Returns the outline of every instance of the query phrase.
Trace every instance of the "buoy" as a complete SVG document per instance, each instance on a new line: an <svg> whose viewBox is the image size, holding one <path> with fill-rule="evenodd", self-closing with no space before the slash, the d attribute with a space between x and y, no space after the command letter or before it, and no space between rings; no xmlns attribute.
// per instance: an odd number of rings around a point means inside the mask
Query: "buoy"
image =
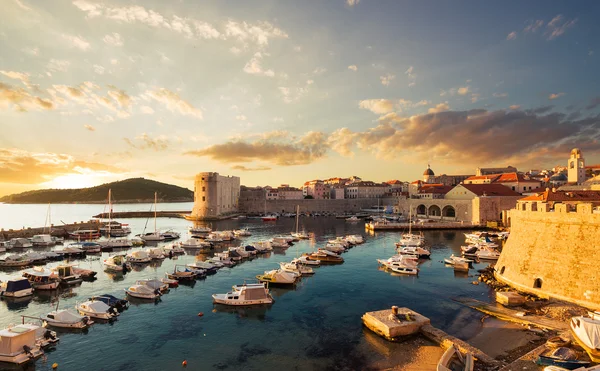
<svg viewBox="0 0 600 371"><path fill-rule="evenodd" d="M215 313L218 311L215 309L213 309L212 312Z"/></svg>
<svg viewBox="0 0 600 371"><path fill-rule="evenodd" d="M203 312L199 312L198 315L200 317L202 317L204 315Z"/></svg>
<svg viewBox="0 0 600 371"><path fill-rule="evenodd" d="M57 369L58 367L58 363L53 363L52 365L52 369Z"/></svg>
<svg viewBox="0 0 600 371"><path fill-rule="evenodd" d="M182 367L186 367L187 366L187 362L185 359L182 363Z"/></svg>

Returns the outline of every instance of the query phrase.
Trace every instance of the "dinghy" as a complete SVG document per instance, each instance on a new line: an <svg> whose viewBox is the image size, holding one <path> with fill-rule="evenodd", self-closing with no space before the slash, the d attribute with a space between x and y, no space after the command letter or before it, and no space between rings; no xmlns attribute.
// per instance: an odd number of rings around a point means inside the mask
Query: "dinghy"
<svg viewBox="0 0 600 371"><path fill-rule="evenodd" d="M438 362L437 367L437 371L472 371L474 368L474 361L472 353L467 353L466 356L463 356L453 343L445 352L442 356Z"/></svg>

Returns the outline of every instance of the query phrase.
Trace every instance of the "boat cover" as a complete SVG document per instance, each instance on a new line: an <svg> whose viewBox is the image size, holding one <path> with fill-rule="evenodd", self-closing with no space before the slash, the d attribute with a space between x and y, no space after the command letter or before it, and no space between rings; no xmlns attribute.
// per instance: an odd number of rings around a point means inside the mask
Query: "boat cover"
<svg viewBox="0 0 600 371"><path fill-rule="evenodd" d="M573 317L571 327L575 334L584 344L593 349L600 349L600 321L589 318L581 317Z"/></svg>
<svg viewBox="0 0 600 371"><path fill-rule="evenodd" d="M101 313L108 312L110 308L108 305L101 301L95 301L91 302L86 302L81 304L83 305L87 305L90 311L98 313Z"/></svg>
<svg viewBox="0 0 600 371"><path fill-rule="evenodd" d="M7 281L7 285L6 290L8 292L14 292L31 288L31 286L30 282L26 279L20 279L22 280L11 281Z"/></svg>
<svg viewBox="0 0 600 371"><path fill-rule="evenodd" d="M26 345L31 348L35 348L36 333L30 329L19 326L16 326L11 328L2 330L0 332L0 354L6 355L13 354L20 354L23 350L23 346Z"/></svg>
<svg viewBox="0 0 600 371"><path fill-rule="evenodd" d="M53 315L53 316L56 321L67 323L76 323L82 320L83 316L78 315L70 312L66 310L60 310L55 312L51 312L47 315Z"/></svg>
<svg viewBox="0 0 600 371"><path fill-rule="evenodd" d="M245 299L248 300L257 300L266 299L267 297L264 287L259 287L257 288L246 288L245 293Z"/></svg>

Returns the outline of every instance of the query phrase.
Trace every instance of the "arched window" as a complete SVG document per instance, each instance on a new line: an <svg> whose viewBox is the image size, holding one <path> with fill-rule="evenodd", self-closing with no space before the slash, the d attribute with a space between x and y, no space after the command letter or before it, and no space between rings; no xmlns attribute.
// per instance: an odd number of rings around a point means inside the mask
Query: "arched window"
<svg viewBox="0 0 600 371"><path fill-rule="evenodd" d="M569 166L572 170L575 166L575 165L574 161L571 161Z"/></svg>
<svg viewBox="0 0 600 371"><path fill-rule="evenodd" d="M441 216L441 211L440 207L436 205L433 205L429 207L428 214L430 216Z"/></svg>
<svg viewBox="0 0 600 371"><path fill-rule="evenodd" d="M456 216L456 212L453 206L448 205L444 207L442 211L442 216L450 218L455 218Z"/></svg>
<svg viewBox="0 0 600 371"><path fill-rule="evenodd" d="M541 278L536 278L534 281L534 283L533 288L537 289L541 289L542 288L542 284L543 282Z"/></svg>
<svg viewBox="0 0 600 371"><path fill-rule="evenodd" d="M425 205L419 205L417 208L417 214L421 215L425 215L426 213L426 209Z"/></svg>

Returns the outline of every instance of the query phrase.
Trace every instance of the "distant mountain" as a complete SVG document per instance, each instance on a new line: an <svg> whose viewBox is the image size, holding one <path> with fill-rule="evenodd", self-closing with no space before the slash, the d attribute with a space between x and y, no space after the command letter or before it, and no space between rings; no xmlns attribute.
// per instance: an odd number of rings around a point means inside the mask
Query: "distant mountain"
<svg viewBox="0 0 600 371"><path fill-rule="evenodd" d="M142 178L132 178L121 181L109 183L94 187L78 189L56 189L36 190L5 196L0 198L0 202L9 203L102 203L107 201L108 191L111 188L112 194L113 202L120 203L127 203L150 202L154 202L154 193L158 192L158 202L186 202L193 201L193 192L186 188Z"/></svg>

